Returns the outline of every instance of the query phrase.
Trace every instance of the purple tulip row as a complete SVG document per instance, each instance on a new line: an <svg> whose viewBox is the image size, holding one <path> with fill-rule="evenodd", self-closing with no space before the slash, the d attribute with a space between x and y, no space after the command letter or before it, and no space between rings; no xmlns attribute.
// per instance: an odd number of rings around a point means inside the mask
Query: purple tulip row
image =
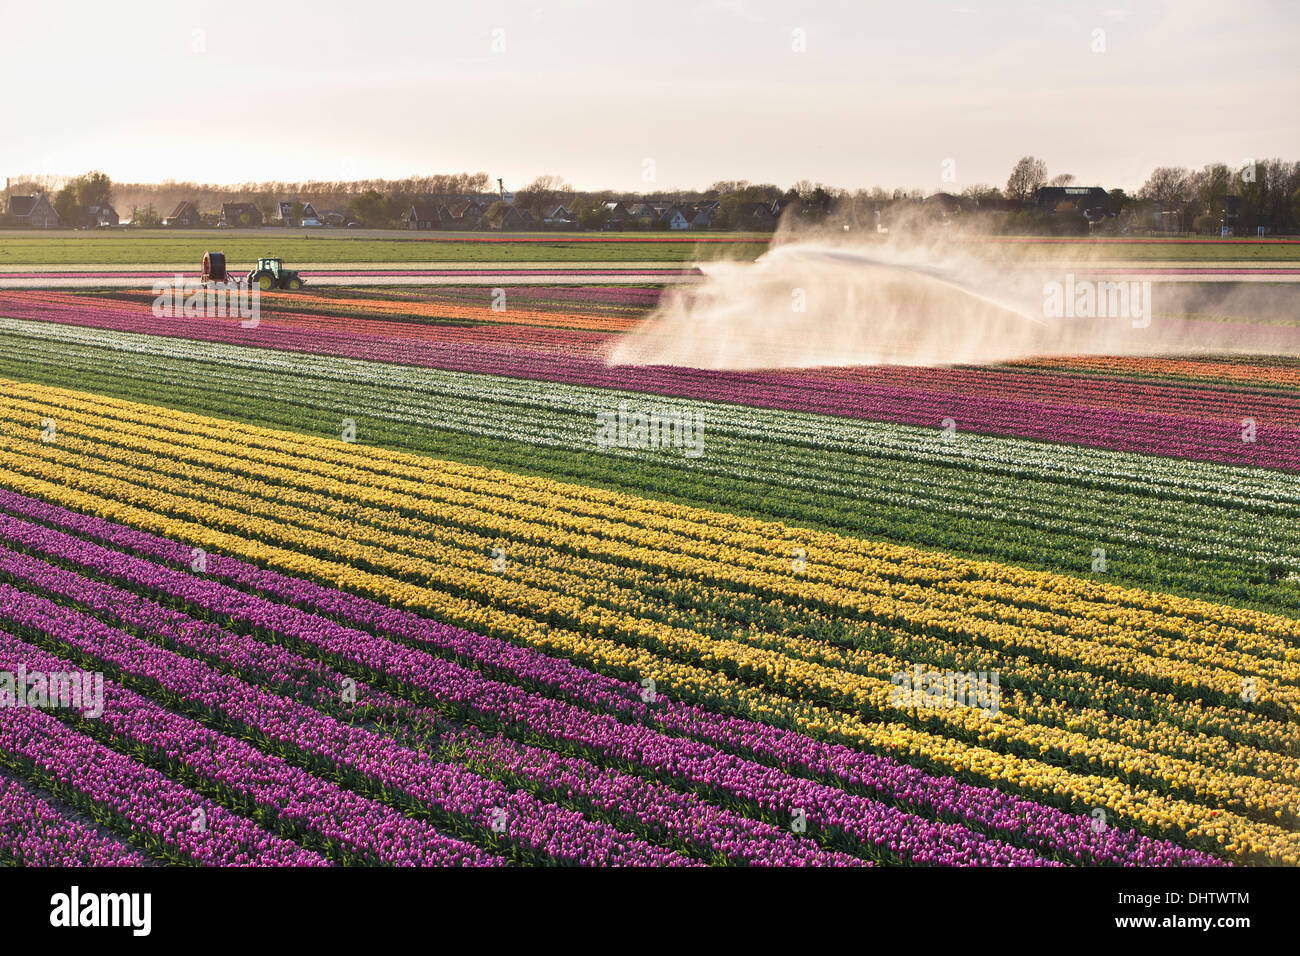
<svg viewBox="0 0 1300 956"><path fill-rule="evenodd" d="M124 577L151 592L169 594L199 605L207 613L224 613L247 627L259 628L317 648L356 667L367 667L437 699L501 724L523 724L545 734L559 726L570 740L584 734L603 750L627 761L638 752L624 738L620 722L605 715L594 716L570 704L484 678L475 671L408 647L217 584L154 565L127 570L137 560L112 552L92 554L94 547L42 529L20 536L6 517L2 533L40 551L115 577ZM698 781L753 804L776 816L802 810L806 822L844 832L876 851L907 862L952 865L1034 865L1044 862L1033 851L992 840L959 825L935 822L807 780L756 788L748 768L731 768L728 760L712 761L687 747L677 746L676 760L691 759L702 769ZM176 628L175 613L133 595L0 548L0 573L121 619L128 624L169 636L193 650L219 648L223 642L209 633L194 641ZM670 765L670 753L662 753L658 762ZM240 638L227 634L227 642L238 645ZM605 730L605 735L592 737L592 730Z"/></svg>
<svg viewBox="0 0 1300 956"><path fill-rule="evenodd" d="M445 736L442 746L461 751L466 757L491 768L493 773L525 781L533 787L579 794L605 808L615 806L668 837L693 843L694 850L753 865L781 865L860 866L872 863L843 853L821 849L813 840L795 838L791 832L704 801L694 793L677 791L656 779L599 767L582 758L561 756L543 748L527 745L471 727Z"/></svg>
<svg viewBox="0 0 1300 956"><path fill-rule="evenodd" d="M0 752L32 771L70 797L95 806L114 820L116 829L132 833L152 854L180 862L227 866L303 866L328 865L328 861L290 841L277 837L156 771L85 736L42 709L0 707Z"/></svg>
<svg viewBox="0 0 1300 956"><path fill-rule="evenodd" d="M313 832L328 845L337 847L352 863L394 865L500 865L505 861L470 844L446 837L424 823L406 818L398 811L314 777L278 757L266 755L249 744L209 729L195 720L174 714L145 698L106 679L102 714L95 718L97 731L111 734L114 743L150 752L170 767L183 768L186 773L298 829ZM0 662L24 663L29 670L67 671L73 664L0 632ZM0 561L9 554L0 551Z"/></svg>
<svg viewBox="0 0 1300 956"><path fill-rule="evenodd" d="M1219 390L1208 400L1205 392L1166 385L1109 384L1115 399L1092 406L1070 400L1070 390L1098 387L1086 379L1035 373L1019 380L1014 373L998 373L1005 382L1022 382L1023 395L1005 387L996 391L935 378L933 370L911 370L907 380L837 374L830 370L734 372L662 367L610 367L597 359L520 348L387 337L361 327L347 331L313 328L265 318L256 330L198 319L157 320L144 306L3 300L3 314L15 318L112 329L519 378L631 390L762 407L934 427L951 417L963 431L1044 439L1048 441L1240 465L1300 470L1300 407L1293 398ZM1242 418L1256 419L1254 441L1242 441Z"/></svg>
<svg viewBox="0 0 1300 956"><path fill-rule="evenodd" d="M711 806L693 795L685 795L628 775L607 773L586 761L564 761L552 755L557 764L552 770L530 778L536 789L579 796L605 814L627 816L645 830L664 833L707 852L734 851L745 862L770 865L858 865L862 862L846 855L820 850L814 842L794 840L784 830ZM259 679L285 673L309 661L281 648L227 634L208 621L196 621L135 594L79 575L36 559L0 548L0 576L122 621L125 625L142 627L187 649ZM85 568L97 574L109 574L154 590L161 590L159 577L201 588L206 582L28 524L23 535L13 535L15 518L0 516L4 538ZM393 698L358 683L353 689L359 702L368 702L368 693L384 697L384 709L437 720L434 712L412 707L399 708ZM316 685L320 701L337 702L344 677L340 674L330 683ZM268 602L218 585L231 600L264 605ZM519 748L499 737L489 743L495 753L506 753ZM258 767L258 752L249 748L243 759ZM266 627L273 627L274 605L269 616L255 615ZM199 738L207 733L195 723L189 733ZM275 806L291 791L272 793ZM210 609L221 607L220 598Z"/></svg>
<svg viewBox="0 0 1300 956"><path fill-rule="evenodd" d="M190 650L209 659L217 659L237 673L256 673L258 682L303 703L312 704L322 699L339 703L346 711L351 700L365 702L367 716L406 711L407 703L310 658L234 637L210 621L197 620L133 593L67 573L30 558L0 549L0 570L14 579L35 584L43 592L57 593L60 582L74 588L79 602L120 619L149 627L158 636L182 643ZM79 564L98 573L124 577L116 572L118 553L102 549L93 553L79 540L0 514L0 540L40 553ZM351 693L346 698L341 691L349 679ZM101 558L87 562L82 552Z"/></svg>
<svg viewBox="0 0 1300 956"><path fill-rule="evenodd" d="M294 607L280 607L280 627L295 627L329 653L355 656L373 632L420 646L546 695L533 694L435 659L417 660L409 669L413 686L443 672L450 679L428 691L445 702L454 699L482 720L524 722L533 732L697 786L706 785L767 808L816 807L801 788L818 787L823 803L847 796L844 786L944 819L958 821L1078 862L1165 865L1215 865L1217 858L1114 827L1096 829L1092 818L924 772L905 764L812 739L800 734L674 702L642 703L638 687L507 642L449 627L357 596L221 556L209 558L207 578L156 576L151 586L169 586L189 602L216 601L222 613L271 613L272 607L247 603L254 595L213 590L220 578ZM0 508L171 564L188 565L189 549L176 542L0 490ZM314 610L348 622L360 630L335 631L342 625L294 609ZM366 667L376 666L368 649L362 656ZM470 689L457 698L446 696L460 686ZM61 541L62 554L71 553L71 541ZM19 535L29 546L39 535ZM808 776L840 785L816 784Z"/></svg>
<svg viewBox="0 0 1300 956"><path fill-rule="evenodd" d="M123 578L151 591L171 595L199 604L207 613L225 613L245 624L317 647L338 658L394 676L462 710L473 707L500 723L522 720L531 725L537 711L553 710L574 729L593 719L575 707L481 678L476 672L402 646L218 584L144 562L29 525L27 534L13 534L15 519L2 516L4 537L97 573ZM170 639L187 650L218 657L222 664L247 669L252 655L244 653L244 644L261 649L263 658L290 654L232 634L213 635L213 623L176 619L183 616L136 595L0 547L0 576L70 601ZM949 824L935 824L858 798L844 797L873 810L873 829L861 828L810 803L805 819L875 836L874 847L921 863L1040 863L1031 851L1004 846ZM590 783L584 789L586 798L604 809L626 807L626 793L616 791L624 781L616 778L603 789ZM768 862L789 863L818 855L787 843L784 853L768 854ZM641 827L662 827L664 806L634 816ZM699 828L696 818L677 817L675 831L689 836ZM745 828L774 837L780 830L746 821ZM504 697L518 709L491 709L483 703ZM825 864L851 861L830 853L815 861ZM948 843L979 848L955 854ZM728 835L720 829L705 835L717 842ZM549 791L561 789L555 781L537 783ZM770 806L771 811L791 813L790 807ZM618 723L605 716L600 721L614 728ZM739 818L728 814L727 825L734 826ZM899 843L899 848L885 842L887 837ZM698 807L697 818L709 814ZM588 774L599 770L588 763ZM910 841L911 850L899 849Z"/></svg>
<svg viewBox="0 0 1300 956"><path fill-rule="evenodd" d="M149 861L144 855L76 820L65 816L17 781L0 776L0 860L8 860L18 865L47 867L64 866L129 867L147 865Z"/></svg>
<svg viewBox="0 0 1300 956"><path fill-rule="evenodd" d="M370 730L348 725L214 669L211 665L161 648L82 613L6 584L0 584L0 618L20 631L49 635L113 669L151 684L185 705L258 735L265 744L304 757L343 776L364 778L376 792L405 795L410 805L437 810L466 830L482 833L496 825L521 847L562 862L592 865L680 865L692 862L675 852L656 847L605 824L589 821L577 812L550 805L458 766L438 763Z"/></svg>

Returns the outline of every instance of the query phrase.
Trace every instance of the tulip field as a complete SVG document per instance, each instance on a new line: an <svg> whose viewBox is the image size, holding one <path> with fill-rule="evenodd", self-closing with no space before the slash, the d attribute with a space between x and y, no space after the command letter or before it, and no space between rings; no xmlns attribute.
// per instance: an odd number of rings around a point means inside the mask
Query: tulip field
<svg viewBox="0 0 1300 956"><path fill-rule="evenodd" d="M610 343L640 328L664 291L657 285L510 285L500 306L486 286L342 287L262 295L260 321L156 315L148 289L0 291L0 862L20 865L415 866L1274 866L1300 863L1300 360L1237 355L1045 359L985 367L720 371L608 365ZM102 674L102 697L93 710L31 700L17 674ZM601 418L698 422L660 443L601 434ZM978 674L980 701L949 692Z"/></svg>

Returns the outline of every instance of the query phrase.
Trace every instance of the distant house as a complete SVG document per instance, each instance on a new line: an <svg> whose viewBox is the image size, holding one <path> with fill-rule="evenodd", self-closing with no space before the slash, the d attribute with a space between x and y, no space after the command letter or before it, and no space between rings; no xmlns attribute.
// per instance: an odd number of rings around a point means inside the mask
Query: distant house
<svg viewBox="0 0 1300 956"><path fill-rule="evenodd" d="M429 230L449 227L452 217L450 212L444 203L425 201L416 201L411 204L404 218L409 229L416 230Z"/></svg>
<svg viewBox="0 0 1300 956"><path fill-rule="evenodd" d="M276 220L291 226L300 226L304 220L311 219L319 220L320 217L310 202L304 202L297 200L277 202L275 216ZM301 210L299 215L294 216L294 206L299 206Z"/></svg>
<svg viewBox="0 0 1300 956"><path fill-rule="evenodd" d="M487 223L491 228L500 230L519 229L526 225L526 221L517 208L512 205L501 204L489 212L487 216Z"/></svg>
<svg viewBox="0 0 1300 956"><path fill-rule="evenodd" d="M769 204L755 201L741 202L737 208L732 226L739 229L748 229L767 230L775 227L777 220L777 216Z"/></svg>
<svg viewBox="0 0 1300 956"><path fill-rule="evenodd" d="M1103 187L1073 187L1069 186L1053 187L1039 187L1035 192L1034 199L1035 206L1042 211L1070 215L1070 206L1083 216L1090 228L1111 215L1108 205L1109 195Z"/></svg>
<svg viewBox="0 0 1300 956"><path fill-rule="evenodd" d="M772 203L770 209L772 216L778 221L788 208L792 208L796 215L800 210L800 202L796 199L779 198Z"/></svg>
<svg viewBox="0 0 1300 956"><path fill-rule="evenodd" d="M449 225L453 228L476 228L480 223L483 217L485 209L481 204L473 200L465 200L448 207L449 217Z"/></svg>
<svg viewBox="0 0 1300 956"><path fill-rule="evenodd" d="M577 219L573 212L563 205L558 205L545 212L542 221L543 225L562 228L577 228Z"/></svg>
<svg viewBox="0 0 1300 956"><path fill-rule="evenodd" d="M704 229L709 228L712 222L713 214L711 209L701 207L694 210L693 215L689 215L689 228L693 230Z"/></svg>
<svg viewBox="0 0 1300 956"><path fill-rule="evenodd" d="M1070 202L1082 211L1097 207L1105 207L1109 195L1103 187L1071 187L1067 186L1055 187L1048 186L1037 188L1034 198L1035 205L1042 209L1054 210L1063 202Z"/></svg>
<svg viewBox="0 0 1300 956"><path fill-rule="evenodd" d="M635 222L646 224L654 221L660 217L660 212L652 205L648 203L637 203L628 207L629 218Z"/></svg>
<svg viewBox="0 0 1300 956"><path fill-rule="evenodd" d="M670 230L685 230L690 228L691 221L686 212L682 207L673 207L668 213L666 217Z"/></svg>
<svg viewBox="0 0 1300 956"><path fill-rule="evenodd" d="M239 202L237 203L223 203L220 212L220 222L229 227L254 227L262 225L263 217L261 212L253 202Z"/></svg>
<svg viewBox="0 0 1300 956"><path fill-rule="evenodd" d="M119 225L120 221L119 215L110 204L85 206L82 212L82 225L90 227L111 227Z"/></svg>
<svg viewBox="0 0 1300 956"><path fill-rule="evenodd" d="M60 218L44 193L33 196L10 196L8 210L14 225L35 228L57 228L60 223Z"/></svg>
<svg viewBox="0 0 1300 956"><path fill-rule="evenodd" d="M201 218L193 201L181 201L171 214L163 220L163 225L171 227L198 227L201 223Z"/></svg>
<svg viewBox="0 0 1300 956"><path fill-rule="evenodd" d="M630 211L621 201L613 200L603 202L601 208L607 215L605 229L616 230L625 228L633 220Z"/></svg>

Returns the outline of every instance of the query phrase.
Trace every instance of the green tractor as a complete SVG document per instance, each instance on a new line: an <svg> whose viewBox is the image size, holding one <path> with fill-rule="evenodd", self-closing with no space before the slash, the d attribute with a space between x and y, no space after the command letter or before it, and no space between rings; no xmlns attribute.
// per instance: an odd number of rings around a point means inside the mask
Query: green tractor
<svg viewBox="0 0 1300 956"><path fill-rule="evenodd" d="M299 291L304 284L297 271L284 269L280 257L263 257L258 259L255 268L248 273L247 280L250 286L255 283L261 291L270 291L276 289Z"/></svg>

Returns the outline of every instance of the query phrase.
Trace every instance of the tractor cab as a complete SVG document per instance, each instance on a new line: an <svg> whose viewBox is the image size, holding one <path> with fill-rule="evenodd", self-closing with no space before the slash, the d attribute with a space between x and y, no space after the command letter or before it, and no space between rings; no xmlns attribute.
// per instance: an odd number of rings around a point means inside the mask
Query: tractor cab
<svg viewBox="0 0 1300 956"><path fill-rule="evenodd" d="M257 259L256 271L261 272L268 272L278 280L282 271L282 260L277 257L265 257Z"/></svg>

